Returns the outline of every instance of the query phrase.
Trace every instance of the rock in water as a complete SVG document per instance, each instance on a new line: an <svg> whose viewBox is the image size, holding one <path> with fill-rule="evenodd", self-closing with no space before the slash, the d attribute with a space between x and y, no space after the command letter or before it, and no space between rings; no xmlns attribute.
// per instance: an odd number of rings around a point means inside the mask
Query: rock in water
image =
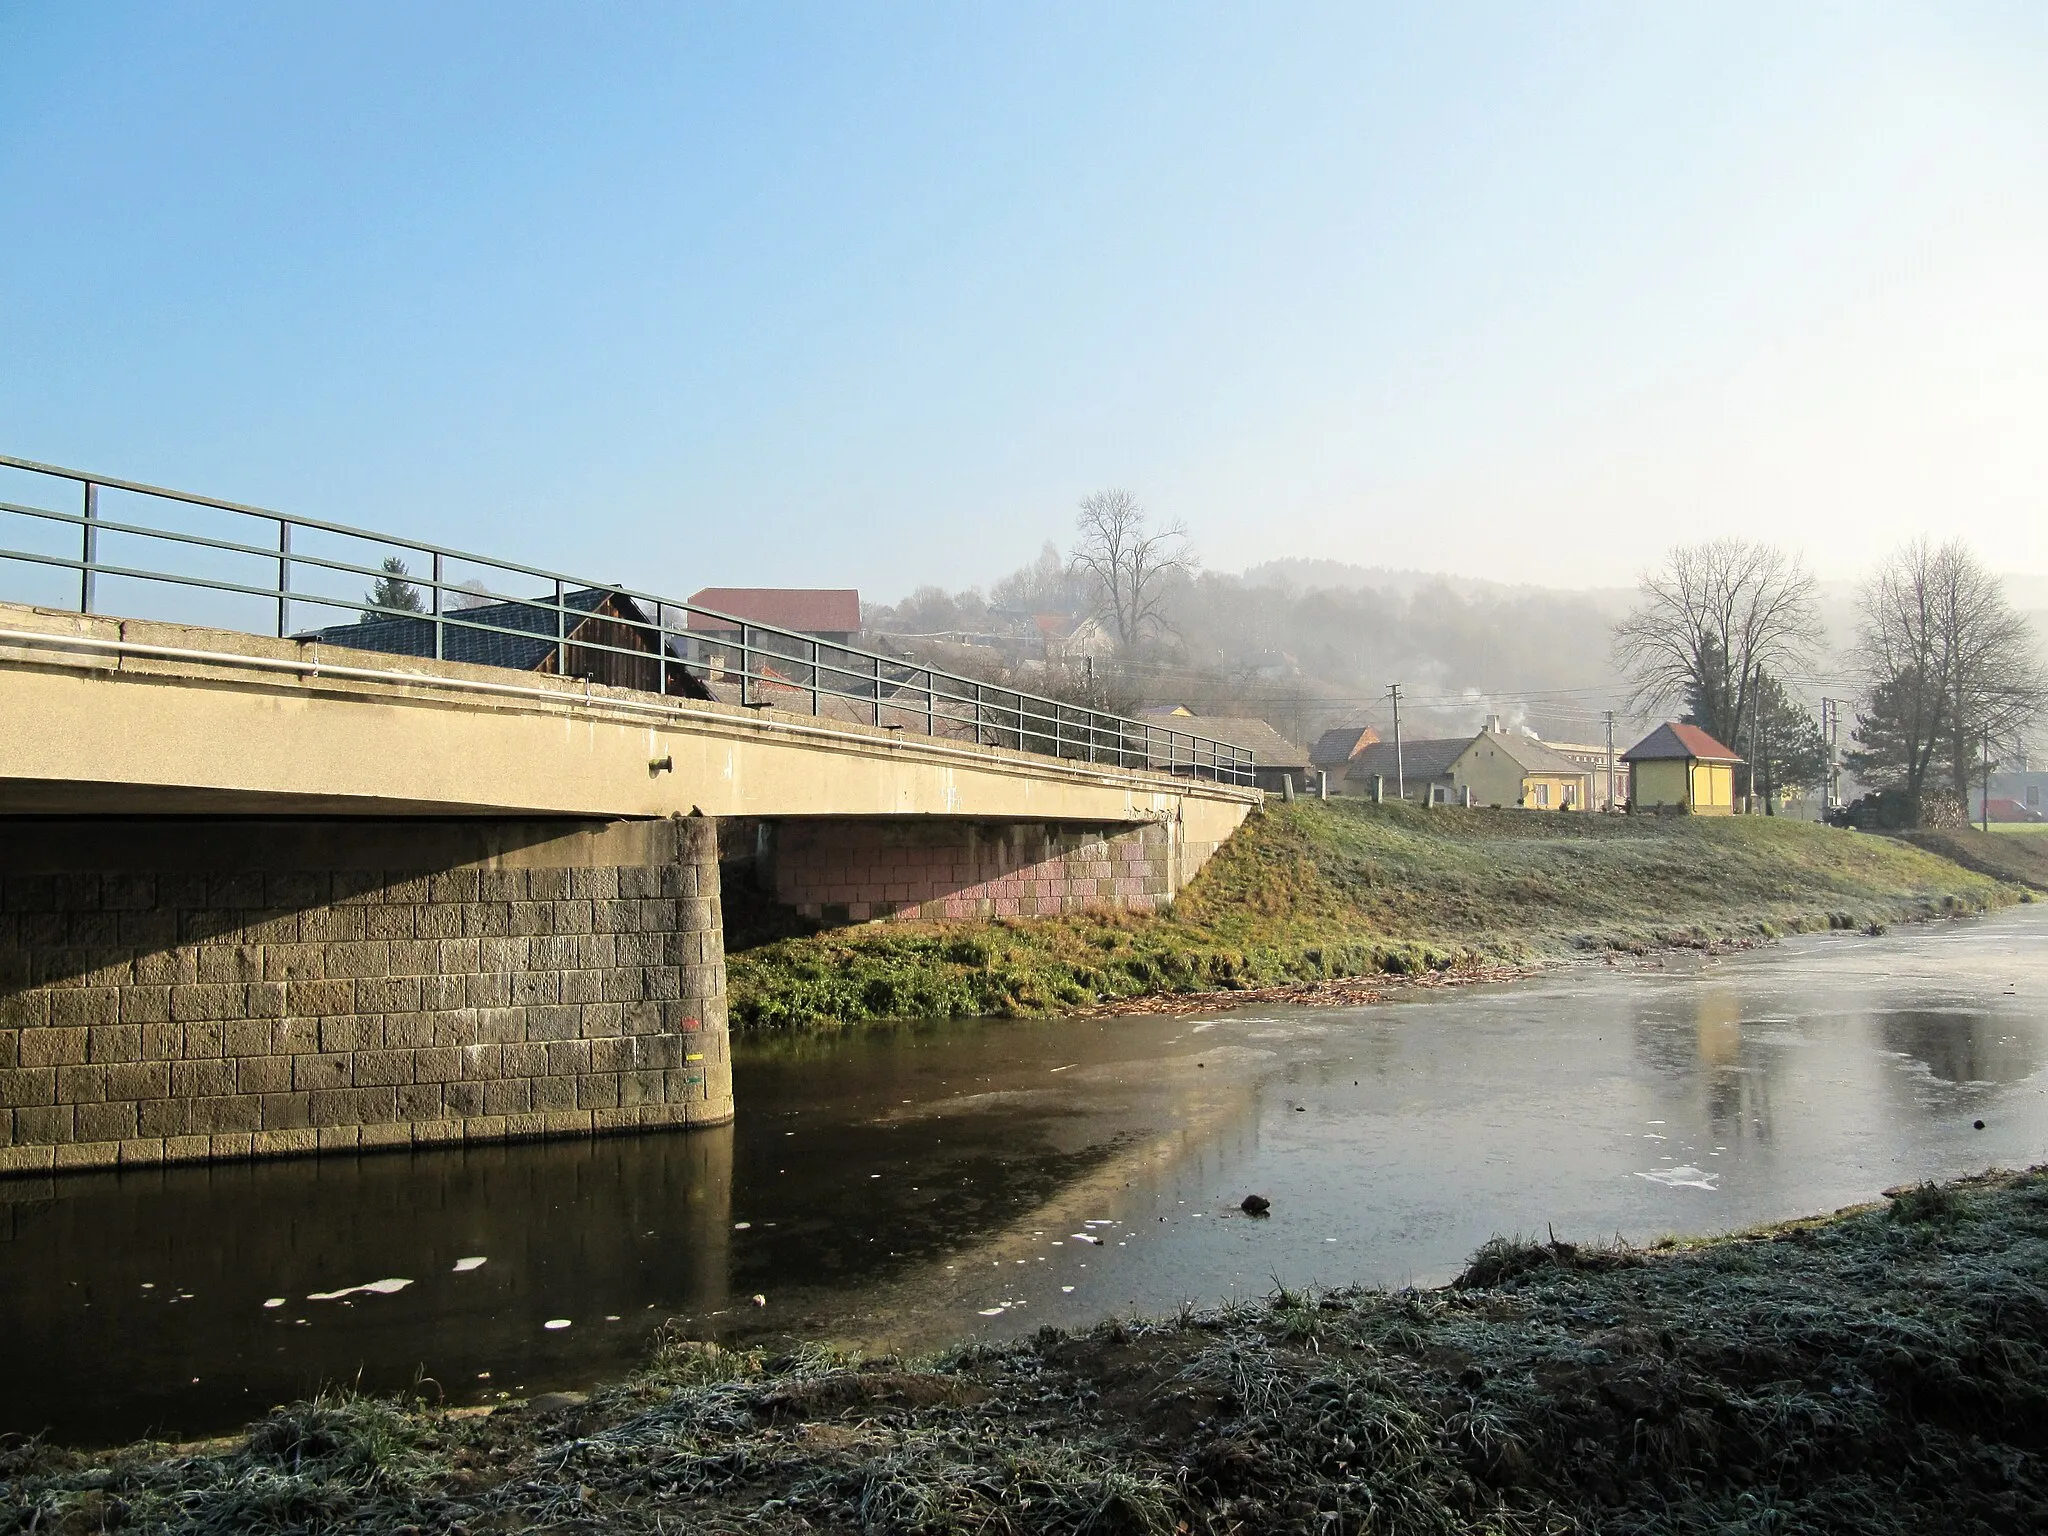
<svg viewBox="0 0 2048 1536"><path fill-rule="evenodd" d="M571 1391L559 1391L542 1394L532 1399L527 1405L528 1411L536 1416L550 1416L562 1414L583 1406L589 1400L586 1393Z"/></svg>
<svg viewBox="0 0 2048 1536"><path fill-rule="evenodd" d="M1261 1216L1269 1213L1271 1202L1265 1197L1258 1194L1248 1194L1241 1202L1241 1210L1250 1215Z"/></svg>

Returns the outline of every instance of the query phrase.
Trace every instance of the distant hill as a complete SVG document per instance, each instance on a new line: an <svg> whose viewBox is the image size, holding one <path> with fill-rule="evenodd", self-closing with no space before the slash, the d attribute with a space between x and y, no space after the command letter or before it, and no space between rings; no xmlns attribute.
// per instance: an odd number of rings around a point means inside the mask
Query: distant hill
<svg viewBox="0 0 2048 1536"><path fill-rule="evenodd" d="M1326 559L1281 558L1247 568L1239 578L1246 586L1279 588L1295 592L1324 591L1382 591L1407 597L1426 590L1445 589L1467 598L1525 596L1542 593L1589 601L1599 607L1624 611L1634 596L1633 588L1550 588L1527 584L1511 584L1443 572L1366 566Z"/></svg>

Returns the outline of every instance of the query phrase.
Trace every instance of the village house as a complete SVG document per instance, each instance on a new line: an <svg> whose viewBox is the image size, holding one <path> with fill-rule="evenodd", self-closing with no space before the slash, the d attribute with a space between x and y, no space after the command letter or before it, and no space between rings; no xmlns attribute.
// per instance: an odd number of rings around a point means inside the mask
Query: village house
<svg viewBox="0 0 2048 1536"><path fill-rule="evenodd" d="M1384 796L1403 791L1407 798L1427 805L1465 805L1550 810L1584 810L1593 806L1592 772L1532 737L1504 731L1495 720L1475 736L1404 741L1396 753L1395 743L1383 741L1369 745L1353 758L1345 779L1351 792L1371 794L1377 778Z"/></svg>
<svg viewBox="0 0 2048 1536"><path fill-rule="evenodd" d="M837 646L852 645L861 631L861 602L857 589L808 589L707 587L690 596L687 627L693 635L738 640L740 627L733 619L789 631Z"/></svg>
<svg viewBox="0 0 2048 1536"><path fill-rule="evenodd" d="M1118 648L1116 638L1097 616L1083 616L1078 619L1066 614L1040 614L1033 617L1040 638L1044 659L1047 663L1074 666L1095 662L1105 662L1114 656Z"/></svg>
<svg viewBox="0 0 2048 1536"><path fill-rule="evenodd" d="M1354 759L1367 748L1380 740L1378 731L1368 726L1347 726L1324 731L1310 748L1311 766L1328 776L1334 789L1342 785L1346 774Z"/></svg>
<svg viewBox="0 0 2048 1536"><path fill-rule="evenodd" d="M1631 810L1642 811L1680 809L1700 815L1730 815L1736 810L1735 770L1744 760L1699 727L1679 722L1665 722L1622 755L1631 766Z"/></svg>
<svg viewBox="0 0 2048 1536"><path fill-rule="evenodd" d="M761 687L769 691L755 701L781 697L783 690L802 694L815 679L832 688L857 689L866 681L866 666L852 667L842 650L859 638L862 619L857 589L707 588L693 593L686 605L687 651L709 681L721 689ZM747 666L741 667L743 637Z"/></svg>
<svg viewBox="0 0 2048 1536"><path fill-rule="evenodd" d="M1544 745L1591 773L1593 786L1590 804L1596 810L1620 809L1628 804L1630 779L1629 766L1618 751L1603 744L1545 741ZM1608 780L1610 765L1613 772L1613 796L1610 804Z"/></svg>
<svg viewBox="0 0 2048 1536"><path fill-rule="evenodd" d="M1183 713L1155 716L1153 722L1163 728L1247 749L1252 753L1255 786L1274 794L1307 787L1310 767L1308 751L1287 740L1265 720L1254 717L1220 717ZM1162 749L1154 748L1157 755L1164 756Z"/></svg>
<svg viewBox="0 0 2048 1536"><path fill-rule="evenodd" d="M659 625L636 600L618 591L588 587L564 593L559 614L552 597L530 601L472 601L450 608L439 623L427 616L366 615L359 621L303 633L294 638L376 652L506 668L575 678L610 686L703 699L712 697L699 678L686 671L672 643L665 645Z"/></svg>

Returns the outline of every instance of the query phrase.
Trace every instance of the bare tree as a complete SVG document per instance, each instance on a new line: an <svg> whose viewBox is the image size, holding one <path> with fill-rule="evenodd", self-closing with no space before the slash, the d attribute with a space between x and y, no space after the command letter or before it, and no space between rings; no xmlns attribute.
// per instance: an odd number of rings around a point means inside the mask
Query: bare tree
<svg viewBox="0 0 2048 1536"><path fill-rule="evenodd" d="M1642 578L1640 604L1613 631L1616 659L1634 684L1633 706L1645 713L1658 713L1684 700L1701 727L1725 742L1733 742L1758 701L1759 678L1765 673L1786 674L1804 661L1821 639L1813 579L1796 558L1769 544L1732 538L1673 548L1662 567Z"/></svg>
<svg viewBox="0 0 2048 1536"><path fill-rule="evenodd" d="M1148 635L1169 628L1161 607L1173 577L1192 572L1196 564L1183 526L1177 523L1154 529L1147 514L1130 492L1112 488L1094 494L1082 500L1077 525L1079 537L1071 556L1073 566L1090 585L1099 616L1110 622L1121 649L1132 648Z"/></svg>
<svg viewBox="0 0 2048 1536"><path fill-rule="evenodd" d="M1047 541L1036 560L994 583L989 594L992 606L1022 613L1066 613L1075 611L1086 603L1087 598L1073 566L1052 541Z"/></svg>
<svg viewBox="0 0 2048 1536"><path fill-rule="evenodd" d="M1904 546L1883 565L1859 596L1862 621L1857 650L1869 690L1854 733L1860 748L1847 756L1857 776L1881 787L1902 791L1916 816L1934 791L1965 804L1981 754L1988 745L1995 758L2008 754L2048 703L2048 678L2043 675L2031 625L2008 604L2001 582L1958 540L1934 547L1923 540Z"/></svg>

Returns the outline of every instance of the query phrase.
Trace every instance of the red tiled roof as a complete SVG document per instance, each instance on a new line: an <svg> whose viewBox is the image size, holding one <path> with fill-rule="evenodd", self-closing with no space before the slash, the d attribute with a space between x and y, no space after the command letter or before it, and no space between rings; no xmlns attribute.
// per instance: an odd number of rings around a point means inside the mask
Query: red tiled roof
<svg viewBox="0 0 2048 1536"><path fill-rule="evenodd" d="M852 589L705 588L691 596L688 603L731 615L751 622L809 634L854 634L861 629L859 592ZM698 632L730 629L715 618L691 611L687 627Z"/></svg>
<svg viewBox="0 0 2048 1536"><path fill-rule="evenodd" d="M1744 761L1737 754L1700 728L1680 722L1665 722L1621 756L1627 761L1681 759L1736 763Z"/></svg>

